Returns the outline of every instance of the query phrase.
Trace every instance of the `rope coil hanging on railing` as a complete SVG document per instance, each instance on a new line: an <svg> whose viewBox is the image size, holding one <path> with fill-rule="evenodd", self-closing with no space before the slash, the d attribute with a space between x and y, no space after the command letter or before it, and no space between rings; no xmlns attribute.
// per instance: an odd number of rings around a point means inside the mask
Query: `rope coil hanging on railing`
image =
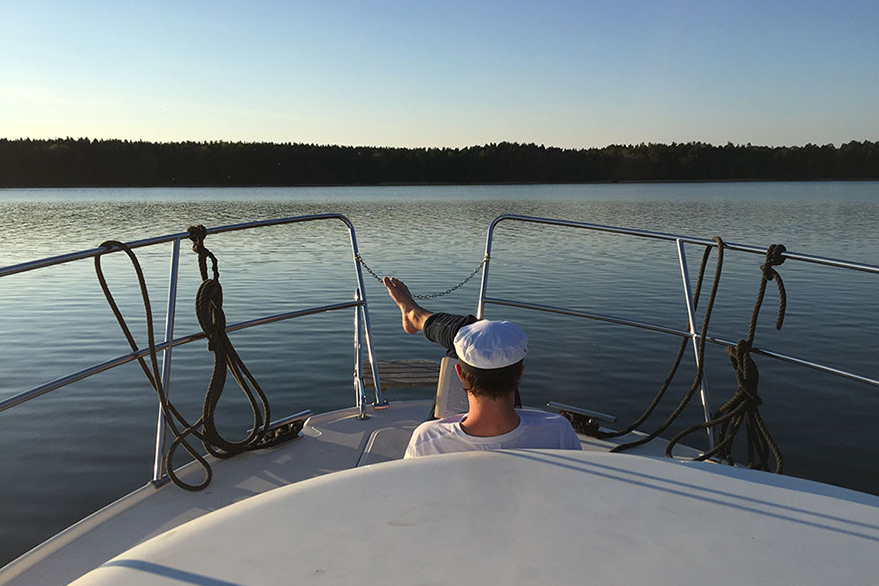
<svg viewBox="0 0 879 586"><path fill-rule="evenodd" d="M783 472L783 456L758 411L762 401L758 394L759 371L751 356L758 318L765 294L766 286L769 281L776 281L779 297L779 306L775 327L779 331L783 324L787 303L786 292L781 276L774 268L785 261L783 245L771 245L767 251L765 263L760 266L762 276L756 301L750 319L747 339L739 341L735 346L727 348L727 353L736 373L737 387L733 397L716 412L710 421L686 429L673 438L667 447L666 455L671 456L674 446L690 434L710 427L719 428L717 445L696 459L705 460L716 456L733 465L732 447L735 436L743 424L745 425L748 460L747 467L769 471L771 460L775 460L774 473Z"/></svg>
<svg viewBox="0 0 879 586"><path fill-rule="evenodd" d="M717 457L733 465L732 445L738 430L745 424L747 441L748 467L769 471L771 458L775 460L774 472L781 473L783 468L782 455L758 411L762 401L756 392L760 373L750 355L756 330L757 321L768 281L775 281L779 292L779 308L776 320L776 329L780 329L783 323L786 307L786 293L781 276L773 269L784 262L785 246L772 244L767 251L765 263L760 266L762 276L755 305L750 320L747 340L739 340L735 347L727 347L727 354L736 372L737 388L732 398L713 414L709 421L688 428L671 439L666 449L666 455L671 457L674 447L684 438L698 431L713 428L719 429L717 445L695 459L699 461ZM617 446L610 451L620 452L642 445L656 438L670 426L684 409L700 386L704 375L705 347L708 327L719 284L723 262L724 243L719 237L715 237L718 253L715 273L698 340L698 356L697 373L687 393L674 410L656 430L636 441ZM676 373L689 340L684 338L667 377L654 399L641 416L624 429L614 432L599 432L598 436L604 438L620 437L632 432L644 423L660 403ZM693 298L693 308L697 307L703 283L705 270L711 247L705 249L701 263Z"/></svg>
<svg viewBox="0 0 879 586"><path fill-rule="evenodd" d="M216 258L203 244L208 231L203 225L189 227L189 238L193 241L192 249L198 256L198 264L202 282L197 292L195 308L198 322L208 341L208 350L214 354L214 365L203 406L202 421L205 449L215 457L227 458L242 452L265 447L270 419L270 407L267 397L240 357L226 334L226 318L222 308L223 298ZM240 441L227 441L217 430L214 415L225 386L227 371L230 372L250 404L253 415L253 425L247 437ZM211 259L212 278L208 278L207 259Z"/></svg>
<svg viewBox="0 0 879 586"><path fill-rule="evenodd" d="M201 490L211 482L212 471L208 462L186 439L190 434L201 440L203 439L197 428L200 424L200 420L191 426L168 399L164 389L158 363L158 353L156 348L151 305L141 265L131 248L120 242L111 240L101 243L100 247L107 249L94 257L95 269L98 280L105 297L132 351L137 352L138 346L110 290L103 273L102 258L104 254L120 250L126 253L135 271L144 307L146 321L148 353L150 362L149 367L143 357L138 357L137 361L150 384L157 394L166 424L175 438L165 455L164 462L170 477L174 483L188 490ZM182 482L175 474L170 464L172 455L180 445L199 463L206 473L202 482L197 485L190 485Z"/></svg>
<svg viewBox="0 0 879 586"><path fill-rule="evenodd" d="M685 408L700 386L704 376L704 352L708 328L721 278L724 256L724 242L719 236L712 239L717 243L717 256L714 276L711 289L705 310L698 341L698 357L697 372L688 392L669 416L657 429L639 440L617 446L610 451L620 452L642 445L656 438L669 427ZM650 416L661 401L674 378L690 339L683 338L672 366L663 384L652 402L641 416L625 429L609 433L600 432L599 437L608 438L623 436L637 429ZM706 246L701 262L693 297L693 310L697 309L711 248ZM696 324L691 324L693 332Z"/></svg>
<svg viewBox="0 0 879 586"><path fill-rule="evenodd" d="M138 352L139 348L112 294L104 276L101 259L104 254L120 250L126 253L135 271L145 312L149 363L141 356L136 359L151 386L157 393L166 424L174 437L164 456L164 465L171 480L180 487L192 491L203 490L212 480L212 469L209 463L186 439L191 435L199 440L210 454L219 458L227 458L244 451L265 448L297 437L301 423L293 424L283 431L273 434L269 432L270 410L266 396L235 350L225 332L226 322L222 307L222 289L218 280L217 258L203 245L207 230L202 226L196 226L189 229L189 236L193 241L193 249L198 255L199 269L203 280L196 297L196 312L199 323L208 341L208 349L214 353L214 367L200 418L191 425L167 398L159 368L151 305L142 268L136 256L129 246L117 241L105 241L100 246L106 250L94 257L96 274L103 293L132 351ZM245 440L231 442L222 437L216 429L214 414L225 385L227 367L251 403L254 418L253 427ZM172 462L176 449L182 446L204 470L204 478L199 484L188 484L176 475ZM213 279L207 277L207 258L211 259Z"/></svg>

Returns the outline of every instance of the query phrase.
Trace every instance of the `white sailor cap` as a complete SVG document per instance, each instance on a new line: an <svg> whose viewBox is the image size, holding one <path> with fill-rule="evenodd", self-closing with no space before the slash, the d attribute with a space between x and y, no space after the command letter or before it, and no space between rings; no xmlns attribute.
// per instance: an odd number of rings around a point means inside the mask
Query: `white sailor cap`
<svg viewBox="0 0 879 586"><path fill-rule="evenodd" d="M481 369L497 369L514 364L522 360L527 353L527 334L512 322L481 320L467 326L460 328L454 340L454 347L460 361L468 365Z"/></svg>

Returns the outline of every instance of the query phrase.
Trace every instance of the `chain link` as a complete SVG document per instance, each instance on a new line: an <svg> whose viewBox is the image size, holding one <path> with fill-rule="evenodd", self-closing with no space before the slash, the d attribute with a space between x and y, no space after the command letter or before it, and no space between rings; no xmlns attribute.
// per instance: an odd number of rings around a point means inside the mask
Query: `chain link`
<svg viewBox="0 0 879 586"><path fill-rule="evenodd" d="M489 259L487 254L480 264L463 280L456 285L442 292L424 295L411 295L416 299L431 299L440 297L452 293L466 284L481 270ZM382 278L377 275L364 261L358 252L355 256L355 260L363 267L365 271L380 283L382 282Z"/></svg>

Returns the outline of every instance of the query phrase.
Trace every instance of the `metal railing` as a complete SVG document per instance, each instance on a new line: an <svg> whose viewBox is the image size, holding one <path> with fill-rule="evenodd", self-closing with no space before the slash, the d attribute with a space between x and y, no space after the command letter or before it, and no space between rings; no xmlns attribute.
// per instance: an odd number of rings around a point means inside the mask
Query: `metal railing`
<svg viewBox="0 0 879 586"><path fill-rule="evenodd" d="M361 365L364 339L375 387L375 408L387 407L387 402L383 399L376 362L361 266L356 260L359 254L354 227L348 218L341 214L329 213L250 222L206 229L208 235L265 227L317 221L334 220L343 222L347 228L352 252L351 258L356 278L356 287L353 300L288 312L227 325L226 333L276 322L344 309L354 309L354 376L355 402L361 419L366 418L367 397L362 381ZM161 386L167 396L170 386L172 348L206 338L205 333L196 333L174 338L174 332L177 298L178 271L181 241L189 238L189 231L127 243L133 249L168 243L172 243L164 340L155 346L162 354ZM139 349L48 382L0 401L0 412L45 394L148 355L150 349ZM88 250L0 268L0 278L16 274L95 257L108 252L104 247ZM159 483L168 477L163 465L165 421L160 407L157 423L153 481ZM284 426L308 416L310 412L304 411L271 423L269 429Z"/></svg>
<svg viewBox="0 0 879 586"><path fill-rule="evenodd" d="M583 318L658 332L692 339L697 369L702 358L699 354L699 344L700 334L696 328L692 293L684 245L689 244L705 247L717 247L718 243L713 240L688 237L664 233L630 229L580 222L516 215L501 215L494 219L489 226L486 239L485 258L477 308L477 318L482 319L486 303ZM620 317L587 312L573 309L486 296L494 231L497 225L506 221L549 225L673 242L677 252L683 286L684 303L689 322L688 332L663 325L636 321ZM879 380L764 348L753 347L751 351L756 354L879 387ZM840 260L796 253L787 251L782 256L786 259L832 267L865 272L879 275L879 266L868 265ZM707 384L703 376L700 392L704 418L707 423L711 417L710 399ZM764 255L768 252L763 248L724 242L724 249L729 250ZM705 341L719 346L734 347L737 342L716 337L706 336ZM714 437L710 427L707 431L709 449L714 448Z"/></svg>

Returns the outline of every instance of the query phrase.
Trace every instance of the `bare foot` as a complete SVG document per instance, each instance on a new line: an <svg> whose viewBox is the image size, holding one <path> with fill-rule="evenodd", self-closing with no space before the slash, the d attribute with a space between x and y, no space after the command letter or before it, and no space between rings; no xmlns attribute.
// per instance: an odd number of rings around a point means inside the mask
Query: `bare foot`
<svg viewBox="0 0 879 586"><path fill-rule="evenodd" d="M422 330L425 322L432 313L426 310L417 304L405 283L395 278L389 277L384 277L382 281L388 291L389 295L401 310L402 322L402 326L405 332L410 334L414 334Z"/></svg>

